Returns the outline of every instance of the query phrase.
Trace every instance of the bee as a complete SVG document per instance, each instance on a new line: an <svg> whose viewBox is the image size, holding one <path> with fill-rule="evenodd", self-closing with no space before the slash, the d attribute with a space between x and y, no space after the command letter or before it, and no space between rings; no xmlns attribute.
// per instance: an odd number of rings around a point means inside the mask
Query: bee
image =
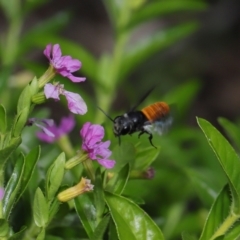
<svg viewBox="0 0 240 240"><path fill-rule="evenodd" d="M119 145L120 143L120 136L129 134L130 135L136 132L139 132L138 137L145 133L149 135L149 141L152 146L156 148L157 147L152 144L153 134L155 132L161 135L166 132L169 127L172 123L172 118L170 114L170 108L168 104L164 102L157 102L150 105L140 110L136 110L140 103L142 103L151 92L153 89L152 87L141 99L138 104L129 111L123 115L117 116L113 119L106 114L103 110L99 108L113 123L113 131L115 136L119 138Z"/></svg>

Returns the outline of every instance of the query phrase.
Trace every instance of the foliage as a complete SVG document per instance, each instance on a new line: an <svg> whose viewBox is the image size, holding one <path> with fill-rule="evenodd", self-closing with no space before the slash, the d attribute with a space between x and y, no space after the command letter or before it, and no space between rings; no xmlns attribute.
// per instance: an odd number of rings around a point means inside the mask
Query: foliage
<svg viewBox="0 0 240 240"><path fill-rule="evenodd" d="M198 239L221 239L230 240L239 238L240 199L239 162L240 135L239 126L224 118L220 118L219 122L226 132L234 147L229 142L210 122L198 117L197 122L203 133L198 129L186 126L184 120L195 97L201 86L199 80L192 79L176 86L166 95L162 97L165 102L177 105L175 122L169 133L164 136L154 136L153 141L157 149L150 146L147 137L127 136L122 137L120 147L112 131L112 126L104 114L96 108L95 101L106 113L110 112L117 91L120 86L127 86L129 77L156 53L166 49L185 38L198 29L199 23L193 19L166 27L132 43L131 39L137 29L147 22L181 12L203 11L207 8L205 1L183 1L103 0L114 32L114 45L112 53L102 54L98 59L82 45L60 36L59 31L69 24L70 14L66 12L51 17L23 34L19 34L28 14L48 1L25 1L21 4L18 0L8 1L2 0L0 3L8 24L0 49L1 62L0 83L0 187L5 192L0 204L0 239L92 239L152 239L178 239L181 235L183 240ZM86 149L79 149L81 141L77 135L71 135L67 132L53 142L44 145L35 135L36 129L30 125L40 125L36 120L49 118L49 112L42 104L48 101L43 93L44 85L53 79L65 84L61 91L72 91L82 96L88 107L88 112L84 116L76 117L78 133L85 121L104 125L105 140L111 140L111 159L116 161L114 168L99 165ZM63 74L57 75L52 62L46 73L44 66L26 60L25 55L36 48L44 49L49 42L58 43L63 52L82 62L81 75L86 76L94 94L77 88L74 82L65 79ZM17 64L26 70L22 71L27 75L35 74L31 81L26 81L18 76L13 76L13 69ZM67 113L67 103L61 100L60 109ZM146 101L153 101L154 91ZM50 80L49 73L55 74ZM72 197L72 192L78 192ZM11 78L15 79L14 85Z"/></svg>

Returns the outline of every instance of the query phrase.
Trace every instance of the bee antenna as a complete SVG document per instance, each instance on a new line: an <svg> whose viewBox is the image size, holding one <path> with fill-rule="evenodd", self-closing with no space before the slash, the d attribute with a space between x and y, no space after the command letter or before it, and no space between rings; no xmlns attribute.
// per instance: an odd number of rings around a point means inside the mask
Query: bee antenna
<svg viewBox="0 0 240 240"><path fill-rule="evenodd" d="M113 122L115 121L102 109L98 106L96 107L109 119Z"/></svg>

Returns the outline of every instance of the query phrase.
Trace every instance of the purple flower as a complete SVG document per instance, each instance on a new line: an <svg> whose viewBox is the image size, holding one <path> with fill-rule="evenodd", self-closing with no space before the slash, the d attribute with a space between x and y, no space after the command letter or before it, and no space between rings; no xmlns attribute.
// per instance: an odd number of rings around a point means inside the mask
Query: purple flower
<svg viewBox="0 0 240 240"><path fill-rule="evenodd" d="M108 149L110 145L110 141L101 142L102 138L103 140L104 134L104 130L102 126L100 125L94 124L90 124L92 123L88 122L83 125L83 126L80 132L83 141L82 145L82 149L86 152L88 153L89 158L93 160L97 160L99 164L100 164L106 168L113 168L115 164L115 161L113 160L108 159L112 153L109 149Z"/></svg>
<svg viewBox="0 0 240 240"><path fill-rule="evenodd" d="M0 187L0 202L3 198L5 193L4 188Z"/></svg>
<svg viewBox="0 0 240 240"><path fill-rule="evenodd" d="M59 44L54 44L53 46L50 44L48 44L45 49L44 51L44 55L49 59L51 65L52 65L56 72L57 72L63 76L68 78L73 82L81 82L86 80L86 78L84 77L76 77L72 75L72 72L74 72L80 69L81 67L81 63L80 61L76 59L72 59L72 57L70 56L62 56L62 53Z"/></svg>
<svg viewBox="0 0 240 240"><path fill-rule="evenodd" d="M53 133L55 135L51 136L50 136L44 132L39 132L37 133L37 137L41 140L48 143L51 143L55 141L61 137L62 136L71 132L75 125L75 121L73 116L71 115L67 117L63 117L60 122L59 126L53 125L48 127L47 129L48 131Z"/></svg>
<svg viewBox="0 0 240 240"><path fill-rule="evenodd" d="M53 119L41 119L35 118L31 118L27 120L26 126L30 126L34 125L38 127L43 130L42 134L43 133L48 136L50 137L54 137L55 136L53 132L49 130L54 124L54 123Z"/></svg>
<svg viewBox="0 0 240 240"><path fill-rule="evenodd" d="M87 112L87 108L86 104L79 94L74 93L64 90L64 85L59 85L61 84L54 85L49 83L44 86L44 92L47 99L50 98L52 98L56 100L60 100L59 95L61 94L65 96L67 100L69 109L72 113L77 114L83 115L84 114Z"/></svg>

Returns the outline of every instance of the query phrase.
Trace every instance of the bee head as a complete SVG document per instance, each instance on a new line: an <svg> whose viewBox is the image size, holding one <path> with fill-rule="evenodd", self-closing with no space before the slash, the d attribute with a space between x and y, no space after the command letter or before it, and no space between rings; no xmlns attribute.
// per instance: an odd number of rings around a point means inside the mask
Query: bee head
<svg viewBox="0 0 240 240"><path fill-rule="evenodd" d="M114 120L114 124L113 129L115 136L125 135L129 133L131 131L133 124L131 120L128 116L129 115L125 114L121 116L117 116Z"/></svg>

